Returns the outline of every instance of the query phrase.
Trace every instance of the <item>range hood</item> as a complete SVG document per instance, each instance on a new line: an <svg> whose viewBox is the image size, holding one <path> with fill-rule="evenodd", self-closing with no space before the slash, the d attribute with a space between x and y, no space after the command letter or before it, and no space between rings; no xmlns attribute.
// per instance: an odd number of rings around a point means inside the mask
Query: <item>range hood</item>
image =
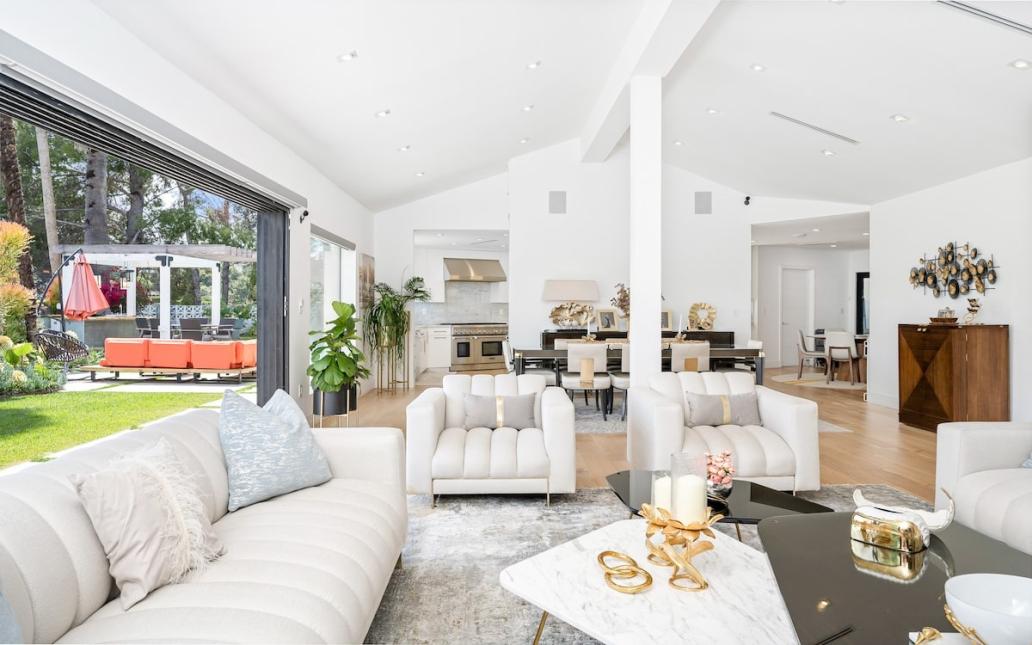
<svg viewBox="0 0 1032 645"><path fill-rule="evenodd" d="M503 282L508 279L499 261L494 259L478 259L444 258L445 272L445 281L456 282Z"/></svg>

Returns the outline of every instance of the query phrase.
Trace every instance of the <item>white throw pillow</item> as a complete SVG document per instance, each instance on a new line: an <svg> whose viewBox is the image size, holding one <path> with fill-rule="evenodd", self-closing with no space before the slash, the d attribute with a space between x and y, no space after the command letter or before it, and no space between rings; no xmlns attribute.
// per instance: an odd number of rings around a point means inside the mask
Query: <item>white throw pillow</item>
<svg viewBox="0 0 1032 645"><path fill-rule="evenodd" d="M152 447L122 456L104 469L88 475L74 475L70 477L109 560L109 570L119 589L121 605L126 610L163 585L178 582L191 570L202 569L224 552L224 546L212 528L198 490L167 440L162 438Z"/></svg>

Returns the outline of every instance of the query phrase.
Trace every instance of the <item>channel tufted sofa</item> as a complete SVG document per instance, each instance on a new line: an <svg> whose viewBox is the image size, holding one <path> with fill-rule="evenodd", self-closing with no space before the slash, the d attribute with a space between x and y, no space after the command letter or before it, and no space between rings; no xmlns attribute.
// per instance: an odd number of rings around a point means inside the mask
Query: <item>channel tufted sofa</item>
<svg viewBox="0 0 1032 645"><path fill-rule="evenodd" d="M0 476L0 592L12 607L24 641L41 643L170 642L362 642L405 544L407 526L402 432L388 427L313 431L330 464L333 480L227 514L227 477L219 440L217 411L197 409L68 452L54 460ZM120 454L147 447L164 436L198 481L212 524L226 546L226 553L202 572L189 574L183 582L159 588L125 612L121 607L103 548L67 476L95 471Z"/></svg>
<svg viewBox="0 0 1032 645"><path fill-rule="evenodd" d="M669 470L671 455L676 452L715 453L731 450L737 478L752 481L778 490L807 491L820 489L818 410L817 403L755 385L753 374L742 371L727 372L665 372L651 377L648 386L630 388L630 426L628 432L628 459L634 469ZM685 426L689 415L687 392L714 395L732 395L756 391L761 425Z"/></svg>
<svg viewBox="0 0 1032 645"><path fill-rule="evenodd" d="M442 388L429 388L407 407L407 470L408 492L415 494L498 494L539 493L549 497L551 493L574 493L576 486L574 415L573 403L561 388L546 386L544 376L510 373L497 375L445 375ZM535 392L535 427L518 430L511 428L464 428L465 413L464 398L466 394L493 396L523 395Z"/></svg>

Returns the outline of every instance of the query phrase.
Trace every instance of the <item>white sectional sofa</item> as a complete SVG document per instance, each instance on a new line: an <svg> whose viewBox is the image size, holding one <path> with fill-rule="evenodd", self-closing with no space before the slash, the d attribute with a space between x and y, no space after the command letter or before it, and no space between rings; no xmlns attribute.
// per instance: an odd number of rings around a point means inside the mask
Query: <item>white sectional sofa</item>
<svg viewBox="0 0 1032 645"><path fill-rule="evenodd" d="M218 411L193 410L70 452L56 459L0 478L0 591L13 608L23 638L29 642L362 642L376 611L406 541L407 525L403 439L400 430L388 428L316 430L315 434L329 461L334 478L320 486L298 491L227 514L227 477L218 435ZM95 471L117 455L151 445L164 435L200 482L209 516L228 551L204 572L191 574L183 582L158 589L127 611L121 610L104 551L67 475Z"/></svg>
<svg viewBox="0 0 1032 645"><path fill-rule="evenodd" d="M820 489L818 409L814 402L755 385L753 374L744 372L699 372L661 373L651 378L648 387L631 388L628 440L628 459L634 469L669 470L671 454L684 451L697 453L731 451L737 478L752 481L778 490L805 491ZM740 394L756 390L759 412L762 425L737 426L733 425L685 427L688 414L685 392L715 395Z"/></svg>
<svg viewBox="0 0 1032 645"><path fill-rule="evenodd" d="M539 493L545 495L575 492L576 480L574 413L572 402L561 388L546 386L543 376L509 374L496 375L446 375L441 388L429 388L407 407L406 441L408 492L415 494L494 494ZM537 393L534 415L537 427L518 430L503 427L493 430L485 427L465 429L464 395L508 396L532 393Z"/></svg>
<svg viewBox="0 0 1032 645"><path fill-rule="evenodd" d="M937 428L936 509L945 508L948 503L944 490L954 498L957 521L1032 556L1032 468L1022 468L1022 463L1032 455L1032 423L980 422L941 423Z"/></svg>

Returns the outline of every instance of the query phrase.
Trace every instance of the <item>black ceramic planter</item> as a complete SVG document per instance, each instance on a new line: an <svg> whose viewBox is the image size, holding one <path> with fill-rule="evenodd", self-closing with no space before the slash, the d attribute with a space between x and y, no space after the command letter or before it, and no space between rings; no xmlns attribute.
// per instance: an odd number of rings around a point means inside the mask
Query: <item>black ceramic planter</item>
<svg viewBox="0 0 1032 645"><path fill-rule="evenodd" d="M337 392L328 392L324 393L316 388L313 395L313 411L315 415L327 416L342 415L357 409L358 396L357 389L357 383L349 388L344 388ZM326 413L324 415L321 409L325 400Z"/></svg>

